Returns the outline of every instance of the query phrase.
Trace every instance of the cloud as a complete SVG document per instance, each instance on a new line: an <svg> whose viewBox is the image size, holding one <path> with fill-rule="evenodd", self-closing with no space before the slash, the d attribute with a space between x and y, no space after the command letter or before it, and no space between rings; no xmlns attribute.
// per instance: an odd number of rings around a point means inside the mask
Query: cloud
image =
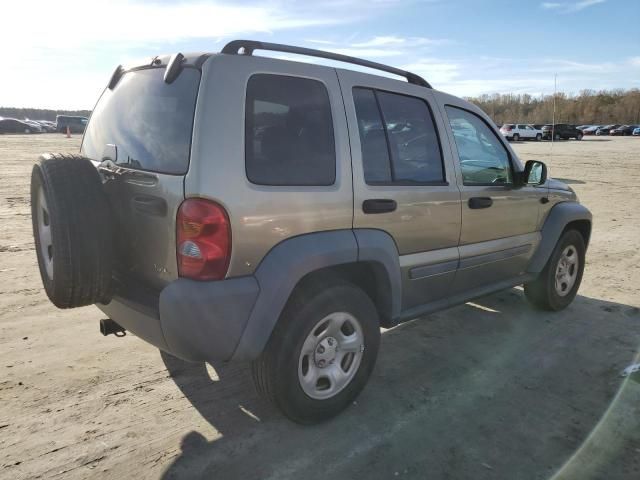
<svg viewBox="0 0 640 480"><path fill-rule="evenodd" d="M409 37L387 36L377 36L363 42L354 43L350 46L358 48L372 47L391 46L399 46L414 47L436 45L441 45L448 42L447 40L441 39L432 39L424 37Z"/></svg>
<svg viewBox="0 0 640 480"><path fill-rule="evenodd" d="M564 2L545 2L541 3L541 7L545 9L551 10L555 10L561 13L571 13L580 11L592 6L600 4L605 2L607 0L580 0L582 1Z"/></svg>
<svg viewBox="0 0 640 480"><path fill-rule="evenodd" d="M239 2L232 0L185 0L170 3L159 0L92 0L89 6L86 0L66 0L62 3L48 0L30 0L26 2L15 1L2 3L3 39L16 39L6 46L12 57L20 59L12 65L11 74L0 75L0 105L81 108L89 108L93 105L115 65L150 55L173 52L181 48L193 50L193 45L204 45L196 48L211 51L219 50L221 42L236 37L260 37L265 39L291 31L314 29L320 31L354 22L393 6L375 5L364 11L360 0L330 0L316 4L286 0Z"/></svg>
<svg viewBox="0 0 640 480"><path fill-rule="evenodd" d="M555 75L557 74L558 90L573 94L585 89L609 89L623 87L619 78L629 79L624 83L626 88L640 88L640 80L631 72L640 65L640 57L633 57L626 60L588 63L566 59L542 58L536 60L513 58L481 57L460 59L456 61L457 69L448 77L441 78L442 82L432 82L436 88L461 96L475 96L487 93L528 93L534 95L549 94L553 92ZM421 73L428 81L432 81L427 68Z"/></svg>
<svg viewBox="0 0 640 480"><path fill-rule="evenodd" d="M449 84L460 77L461 73L461 66L457 63L449 62L444 60L433 58L422 58L414 62L401 66L402 69L415 73L421 76L431 83L436 86Z"/></svg>
<svg viewBox="0 0 640 480"><path fill-rule="evenodd" d="M410 56L417 53L420 54L428 50L429 47L449 43L444 39L434 39L423 37L403 37L392 35L385 36L375 36L365 40L360 41L338 40L314 39L307 39L306 42L318 45L321 49L344 55L366 58L366 59Z"/></svg>
<svg viewBox="0 0 640 480"><path fill-rule="evenodd" d="M28 2L9 2L3 6L3 34L7 39L14 35L31 46L48 46L51 42L51 26L55 25L55 42L60 45L97 44L107 41L117 45L144 45L204 38L228 37L242 33L269 33L289 29L334 25L346 22L347 17L331 15L322 11L310 16L303 8L285 8L279 4L238 4L231 2L207 2L199 0L176 3L147 3L128 0L93 0L89 9L85 0L67 0L62 4L57 2L33 0ZM28 26L20 23L20 19L28 19ZM22 35L26 29L29 35ZM35 9L39 14L33 15Z"/></svg>

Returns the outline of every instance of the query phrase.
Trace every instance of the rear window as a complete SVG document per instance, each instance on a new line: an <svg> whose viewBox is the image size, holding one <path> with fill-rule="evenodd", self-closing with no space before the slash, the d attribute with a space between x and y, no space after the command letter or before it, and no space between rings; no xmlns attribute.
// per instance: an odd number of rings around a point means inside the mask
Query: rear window
<svg viewBox="0 0 640 480"><path fill-rule="evenodd" d="M253 184L280 186L316 186L331 185L335 183L336 159L333 124L328 93L324 84L317 80L272 74L255 74L248 81L246 98L245 133L246 175Z"/></svg>
<svg viewBox="0 0 640 480"><path fill-rule="evenodd" d="M170 174L184 174L188 171L193 122L197 93L200 80L200 72L193 68L185 68L172 84L164 83L164 67L127 72L113 90L106 89L95 108L84 136L82 150L85 156L100 161L107 145L114 144L117 158L111 160L120 165L131 168Z"/></svg>

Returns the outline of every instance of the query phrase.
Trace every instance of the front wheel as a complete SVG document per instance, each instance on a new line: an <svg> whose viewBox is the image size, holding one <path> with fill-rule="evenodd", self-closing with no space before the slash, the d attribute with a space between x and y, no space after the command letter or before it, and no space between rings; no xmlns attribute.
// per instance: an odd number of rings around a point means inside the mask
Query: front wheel
<svg viewBox="0 0 640 480"><path fill-rule="evenodd" d="M380 341L380 332L377 310L368 295L355 285L340 281L306 284L297 291L287 305L261 357L253 363L253 378L258 391L276 404L285 415L296 422L304 424L318 423L336 415L350 405L364 387L374 367Z"/></svg>
<svg viewBox="0 0 640 480"><path fill-rule="evenodd" d="M582 133L578 133L576 137L576 140L580 141L581 139L582 141L583 135Z"/></svg>
<svg viewBox="0 0 640 480"><path fill-rule="evenodd" d="M535 140L539 142L540 141L542 140L542 136L541 134L537 134L535 138Z"/></svg>
<svg viewBox="0 0 640 480"><path fill-rule="evenodd" d="M527 298L533 305L543 310L558 311L567 307L574 299L579 288L583 274L585 262L585 242L581 234L575 230L568 230L562 235L552 253L545 267L536 279L524 285L524 291Z"/></svg>
<svg viewBox="0 0 640 480"><path fill-rule="evenodd" d="M561 135L557 133L554 136L555 141L559 141L561 139Z"/></svg>

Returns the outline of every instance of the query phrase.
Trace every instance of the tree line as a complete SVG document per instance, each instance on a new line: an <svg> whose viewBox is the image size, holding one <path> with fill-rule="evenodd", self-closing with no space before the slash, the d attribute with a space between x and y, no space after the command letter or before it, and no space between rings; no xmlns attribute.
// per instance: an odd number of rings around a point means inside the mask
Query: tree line
<svg viewBox="0 0 640 480"><path fill-rule="evenodd" d="M55 121L57 115L89 116L91 112L90 110L55 110L47 109L25 108L0 107L0 117L13 118L21 120L25 119L36 120L46 120Z"/></svg>
<svg viewBox="0 0 640 480"><path fill-rule="evenodd" d="M640 124L640 89L615 89L613 90L584 90L574 96L564 93L536 97L529 94L488 94L466 99L481 107L497 124L519 122L538 124L551 123L554 117L554 102L556 123L585 124ZM89 116L91 110L55 110L28 108L16 108L0 107L0 116L22 119L49 120L54 121L57 114Z"/></svg>
<svg viewBox="0 0 640 480"><path fill-rule="evenodd" d="M481 108L498 124L520 122L534 124L544 124L552 122L555 102L555 115L556 123L583 124L640 124L640 89L616 89L612 90L584 90L574 96L563 93L536 97L528 94L487 94L477 97L467 99Z"/></svg>

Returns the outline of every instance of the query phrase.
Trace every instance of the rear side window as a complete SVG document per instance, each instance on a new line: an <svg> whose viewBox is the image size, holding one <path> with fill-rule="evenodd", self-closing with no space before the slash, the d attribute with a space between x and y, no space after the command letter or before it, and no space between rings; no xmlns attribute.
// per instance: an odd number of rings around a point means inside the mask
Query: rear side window
<svg viewBox="0 0 640 480"><path fill-rule="evenodd" d="M361 149L365 181L369 184L383 184L387 183L406 184L431 184L444 182L444 173L441 149L432 114L426 102L419 98L362 88L353 88L353 95L361 142Z"/></svg>
<svg viewBox="0 0 640 480"><path fill-rule="evenodd" d="M163 79L165 68L152 68L125 73L113 90L106 89L93 112L83 140L82 150L85 156L100 161L108 143L116 146L117 158L112 160L125 167L170 174L185 174L188 169L195 105L200 79L200 72L192 68L185 68L172 84L166 84Z"/></svg>
<svg viewBox="0 0 640 480"><path fill-rule="evenodd" d="M317 186L335 184L336 162L335 145L330 103L326 87L321 81L302 78L270 74L255 74L248 80L246 100L245 147L247 177L253 184L268 185Z"/></svg>

